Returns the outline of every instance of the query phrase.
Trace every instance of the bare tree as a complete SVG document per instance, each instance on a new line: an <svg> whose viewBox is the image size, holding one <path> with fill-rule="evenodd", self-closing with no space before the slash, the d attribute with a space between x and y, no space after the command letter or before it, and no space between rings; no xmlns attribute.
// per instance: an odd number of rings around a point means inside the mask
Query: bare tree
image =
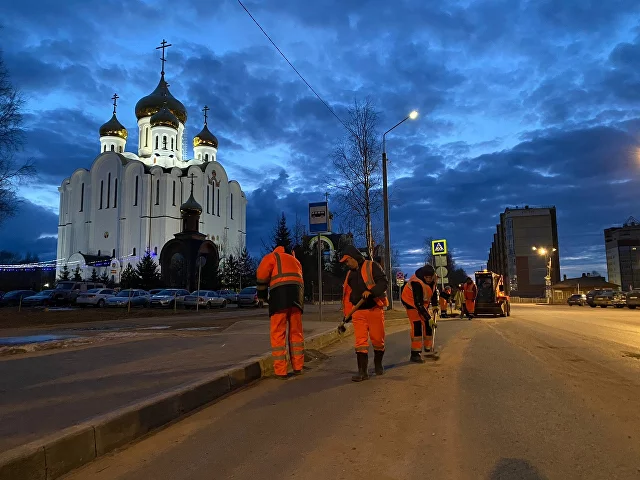
<svg viewBox="0 0 640 480"><path fill-rule="evenodd" d="M16 193L16 188L18 183L35 175L35 168L31 162L27 162L18 166L15 161L15 154L23 147L23 137L21 109L23 105L23 101L19 93L12 85L3 61L0 55L0 224L8 218L16 214L20 201Z"/></svg>
<svg viewBox="0 0 640 480"><path fill-rule="evenodd" d="M295 222L292 233L292 239L294 246L302 246L303 242L303 237L308 235L307 228L306 224L302 220L298 214L296 214Z"/></svg>
<svg viewBox="0 0 640 480"><path fill-rule="evenodd" d="M374 241L372 223L372 218L382 209L381 174L380 156L381 148L377 127L379 115L369 97L363 103L356 100L348 112L349 117L346 122L348 132L347 136L338 146L333 154L333 162L336 172L336 181L333 186L338 192L339 201L336 213L342 226L348 226L356 238L364 237L369 255L373 256Z"/></svg>

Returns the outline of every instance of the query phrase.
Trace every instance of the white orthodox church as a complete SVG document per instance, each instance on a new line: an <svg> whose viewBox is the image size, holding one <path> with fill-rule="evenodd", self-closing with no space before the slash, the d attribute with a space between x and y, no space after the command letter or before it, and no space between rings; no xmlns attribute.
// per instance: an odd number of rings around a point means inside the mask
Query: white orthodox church
<svg viewBox="0 0 640 480"><path fill-rule="evenodd" d="M113 117L100 128L100 152L89 169L79 168L59 186L60 198L57 253L59 274L65 264L72 272L78 265L86 279L95 267L98 274L106 272L116 283L127 264L134 266L148 250L158 262L163 246L181 231L181 205L189 198L192 179L194 183L194 197L202 208L198 229L217 247L219 259L246 245L246 198L238 182L230 179L222 165L217 161L218 141L208 128L206 106L203 127L193 140L194 158L190 159L183 147L187 112L183 104L169 92L164 70L164 49L167 45L163 40L162 72L158 85L153 92L138 101L135 108L138 128L137 154L126 151L128 131L116 118L117 94L114 98Z"/></svg>

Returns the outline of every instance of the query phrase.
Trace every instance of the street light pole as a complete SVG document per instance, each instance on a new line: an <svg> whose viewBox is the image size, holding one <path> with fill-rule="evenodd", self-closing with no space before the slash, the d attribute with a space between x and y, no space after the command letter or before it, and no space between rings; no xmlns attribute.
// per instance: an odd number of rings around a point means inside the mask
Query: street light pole
<svg viewBox="0 0 640 480"><path fill-rule="evenodd" d="M539 247L533 246L532 250L545 257L546 274L545 279L545 297L549 300L551 297L551 280L552 262L552 258L553 252L555 252L557 248L553 248Z"/></svg>
<svg viewBox="0 0 640 480"><path fill-rule="evenodd" d="M382 162L383 184L383 199L384 221L385 251L385 259L384 257L385 271L388 282L387 295L389 303L389 310L393 309L393 284L391 260L390 237L389 212L388 187L387 170L386 139L386 135L407 120L417 118L418 112L414 110L406 117L383 134L382 149Z"/></svg>

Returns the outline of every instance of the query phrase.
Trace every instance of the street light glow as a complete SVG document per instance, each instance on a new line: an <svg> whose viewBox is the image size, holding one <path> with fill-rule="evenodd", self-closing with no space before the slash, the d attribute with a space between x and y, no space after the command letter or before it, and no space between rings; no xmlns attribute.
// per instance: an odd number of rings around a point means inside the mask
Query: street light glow
<svg viewBox="0 0 640 480"><path fill-rule="evenodd" d="M410 112L409 117L410 119L415 120L418 116L418 112L415 110L414 110Z"/></svg>

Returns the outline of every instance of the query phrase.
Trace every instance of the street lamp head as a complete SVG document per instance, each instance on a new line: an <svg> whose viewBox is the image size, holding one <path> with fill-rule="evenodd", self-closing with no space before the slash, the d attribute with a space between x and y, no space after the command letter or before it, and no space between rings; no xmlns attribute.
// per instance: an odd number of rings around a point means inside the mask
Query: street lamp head
<svg viewBox="0 0 640 480"><path fill-rule="evenodd" d="M538 249L539 254L541 255L545 255L547 252L548 251L544 248L539 248L541 249Z"/></svg>
<svg viewBox="0 0 640 480"><path fill-rule="evenodd" d="M553 248L552 251L554 252L558 249L555 248Z"/></svg>
<svg viewBox="0 0 640 480"><path fill-rule="evenodd" d="M411 120L415 120L418 116L418 114L417 110L414 110L410 112L409 117Z"/></svg>
<svg viewBox="0 0 640 480"><path fill-rule="evenodd" d="M532 248L533 251L536 251L537 249L536 245L535 247L534 245Z"/></svg>

